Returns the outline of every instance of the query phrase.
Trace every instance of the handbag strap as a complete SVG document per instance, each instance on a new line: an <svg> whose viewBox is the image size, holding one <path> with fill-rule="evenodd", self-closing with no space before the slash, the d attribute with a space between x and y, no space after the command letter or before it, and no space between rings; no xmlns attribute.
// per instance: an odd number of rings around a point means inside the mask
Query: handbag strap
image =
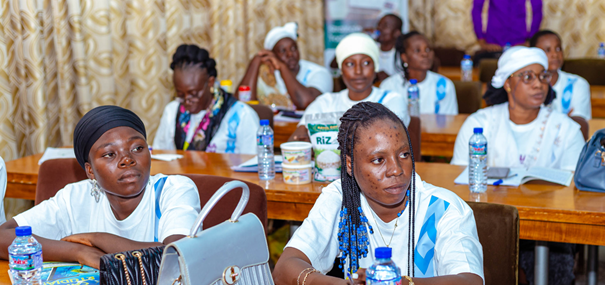
<svg viewBox="0 0 605 285"><path fill-rule="evenodd" d="M155 210L156 216L155 220L154 237L154 242L158 242L158 238L159 222L161 217L160 200L161 195L166 179L167 181L167 176L165 176L161 178L154 184L155 200Z"/></svg>
<svg viewBox="0 0 605 285"><path fill-rule="evenodd" d="M196 237L199 230L203 227L203 222L206 217L219 200L225 195L233 189L242 188L242 195L234 211L231 216L230 221L236 223L247 204L249 199L250 194L249 187L244 183L240 181L231 181L226 183L222 187L218 189L204 206L197 218L190 232L189 237Z"/></svg>

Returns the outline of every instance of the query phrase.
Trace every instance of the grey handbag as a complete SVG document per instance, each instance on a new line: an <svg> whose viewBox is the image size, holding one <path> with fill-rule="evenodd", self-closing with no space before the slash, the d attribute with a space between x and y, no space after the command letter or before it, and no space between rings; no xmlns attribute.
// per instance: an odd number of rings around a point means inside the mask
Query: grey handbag
<svg viewBox="0 0 605 285"><path fill-rule="evenodd" d="M163 255L157 285L184 284L188 285L192 284L233 285L274 284L268 263L269 259L269 253L264 228L257 216L251 213L240 216L249 200L249 187L241 181L231 181L222 186L210 199L203 208L197 218L188 236L166 246ZM216 203L227 193L235 188L243 188L242 196L230 219L220 224L200 232L204 220Z"/></svg>
<svg viewBox="0 0 605 285"><path fill-rule="evenodd" d="M584 191L605 192L605 128L594 133L590 141L586 143L579 157L575 173L574 181L577 188Z"/></svg>

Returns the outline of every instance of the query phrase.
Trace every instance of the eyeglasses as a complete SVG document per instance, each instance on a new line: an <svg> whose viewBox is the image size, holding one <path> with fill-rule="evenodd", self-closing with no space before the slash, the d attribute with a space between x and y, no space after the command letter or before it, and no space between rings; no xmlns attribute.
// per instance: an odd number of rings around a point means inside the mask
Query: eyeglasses
<svg viewBox="0 0 605 285"><path fill-rule="evenodd" d="M509 77L520 77L523 83L528 84L532 84L537 77L541 81L539 82L546 84L550 84L551 78L552 80L552 75L551 73L547 71L537 74L530 70L528 70L517 74L513 74Z"/></svg>
<svg viewBox="0 0 605 285"><path fill-rule="evenodd" d="M206 82L202 89L198 90L195 91L194 94L187 94L184 96L178 96L178 94L177 93L177 98L176 100L180 103L185 103L186 101L193 102L191 103L196 102L201 98L204 93L204 92L206 89L208 83L206 80Z"/></svg>

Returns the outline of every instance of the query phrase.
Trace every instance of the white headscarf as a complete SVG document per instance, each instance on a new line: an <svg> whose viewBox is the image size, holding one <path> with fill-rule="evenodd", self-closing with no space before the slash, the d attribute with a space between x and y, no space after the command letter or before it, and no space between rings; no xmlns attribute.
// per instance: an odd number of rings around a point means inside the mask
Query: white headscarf
<svg viewBox="0 0 605 285"><path fill-rule="evenodd" d="M338 45L335 50L336 58L338 66L341 70L343 61L350 56L357 54L362 54L367 55L372 58L375 67L375 71L378 72L379 70L379 51L378 47L373 39L369 36L363 33L352 33L342 39Z"/></svg>
<svg viewBox="0 0 605 285"><path fill-rule="evenodd" d="M297 31L298 27L296 22L290 22L282 26L275 27L269 31L265 39L264 44L264 48L267 50L272 50L277 43L279 41L284 38L290 38L296 41L297 39Z"/></svg>
<svg viewBox="0 0 605 285"><path fill-rule="evenodd" d="M516 46L510 48L502 54L498 61L498 68L491 82L493 87L498 88L502 88L505 82L515 71L532 64L541 64L547 71L548 67L548 60L546 54L542 49L533 47L530 48L522 46Z"/></svg>

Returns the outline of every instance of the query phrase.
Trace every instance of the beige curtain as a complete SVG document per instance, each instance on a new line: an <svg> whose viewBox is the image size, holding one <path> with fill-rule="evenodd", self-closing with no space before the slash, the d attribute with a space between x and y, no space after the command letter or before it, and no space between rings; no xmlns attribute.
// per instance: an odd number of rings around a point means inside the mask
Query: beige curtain
<svg viewBox="0 0 605 285"><path fill-rule="evenodd" d="M563 42L565 56L569 58L596 57L598 44L605 41L605 1L601 0L543 0L543 17L541 29L550 29L560 34ZM473 52L478 49L472 23L471 14L472 0L410 0L410 11L409 15L411 28L424 33L438 47L452 47L469 52Z"/></svg>
<svg viewBox="0 0 605 285"><path fill-rule="evenodd" d="M164 107L172 98L172 81L169 66L172 54L181 43L194 43L207 48L218 63L219 79L231 79L236 85L243 75L249 60L262 46L265 34L274 26L296 20L299 24L301 57L319 63L323 63L323 0L61 0L0 0L0 156L7 160L44 151L47 146L71 145L74 127L81 115L97 105L114 104L133 109L147 125L150 141L152 140Z"/></svg>

